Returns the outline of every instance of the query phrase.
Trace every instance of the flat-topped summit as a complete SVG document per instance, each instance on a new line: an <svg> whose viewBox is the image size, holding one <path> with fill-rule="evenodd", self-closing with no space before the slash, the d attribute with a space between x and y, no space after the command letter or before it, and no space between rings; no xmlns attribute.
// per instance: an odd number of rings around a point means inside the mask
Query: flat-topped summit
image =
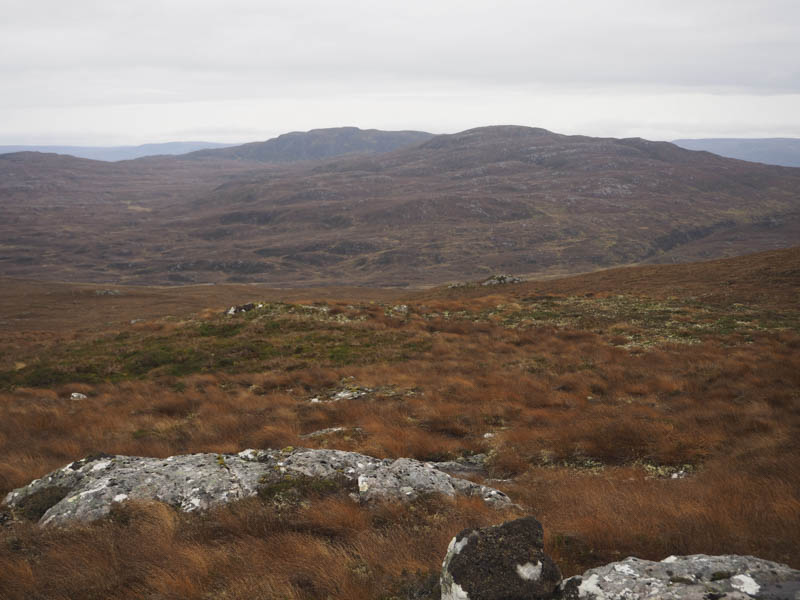
<svg viewBox="0 0 800 600"><path fill-rule="evenodd" d="M354 127L339 127L337 128L314 129L307 132L291 132L263 142L256 142L222 149L202 150L188 154L185 158L222 158L280 163L302 161L318 160L342 155L364 153L383 153L419 144L431 138L433 134L417 131L383 131L374 129L364 130Z"/></svg>

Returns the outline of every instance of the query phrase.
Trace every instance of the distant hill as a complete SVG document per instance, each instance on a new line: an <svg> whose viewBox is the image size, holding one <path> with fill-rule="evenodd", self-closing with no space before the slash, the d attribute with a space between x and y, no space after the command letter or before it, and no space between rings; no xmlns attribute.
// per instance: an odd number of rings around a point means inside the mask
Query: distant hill
<svg viewBox="0 0 800 600"><path fill-rule="evenodd" d="M388 152L417 145L432 138L433 134L417 131L398 131L364 130L354 127L340 127L288 133L266 141L246 144L222 149L202 150L189 154L184 158L221 158L276 163L317 160L349 154L366 153L375 154Z"/></svg>
<svg viewBox="0 0 800 600"><path fill-rule="evenodd" d="M108 147L92 146L47 146L25 145L0 145L0 154L5 154L21 152L31 152L52 153L109 162L135 159L148 156L167 155L180 155L203 149L218 148L224 148L232 145L219 143L196 141L188 142L173 142L145 144L136 146L112 146Z"/></svg>
<svg viewBox="0 0 800 600"><path fill-rule="evenodd" d="M278 286L317 285L422 285L478 279L500 272L532 276L574 273L633 263L693 261L796 246L800 241L800 169L752 163L687 150L666 142L564 135L529 127L495 126L438 136L393 152L348 154L311 162L258 162L255 152L237 160L235 153L250 145L177 157L153 157L113 164L33 153L0 156L0 275L68 280L138 283L265 282ZM337 139L371 140L371 148L380 148L385 132L366 132L351 128L285 135L254 147L290 160L346 148ZM278 153L275 147L292 148L292 140L300 142L293 153Z"/></svg>
<svg viewBox="0 0 800 600"><path fill-rule="evenodd" d="M794 138L770 138L760 139L738 138L711 138L707 139L677 139L673 143L683 148L699 151L707 151L721 156L754 162L783 166L800 167L800 139Z"/></svg>

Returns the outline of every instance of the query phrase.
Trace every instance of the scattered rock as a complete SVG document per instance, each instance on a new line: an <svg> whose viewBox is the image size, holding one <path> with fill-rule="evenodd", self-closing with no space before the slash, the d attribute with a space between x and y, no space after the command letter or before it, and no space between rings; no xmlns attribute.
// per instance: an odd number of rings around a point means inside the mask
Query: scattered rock
<svg viewBox="0 0 800 600"><path fill-rule="evenodd" d="M561 580L560 570L543 550L543 532L541 524L534 517L525 517L493 527L464 530L452 539L443 563L441 579L441 600L526 600L552 598Z"/></svg>
<svg viewBox="0 0 800 600"><path fill-rule="evenodd" d="M236 314L248 312L256 309L256 304L252 303L247 303L247 304L231 306L226 312L227 315L232 316Z"/></svg>
<svg viewBox="0 0 800 600"><path fill-rule="evenodd" d="M152 499L167 503L185 511L194 511L256 495L261 487L286 477L307 477L338 481L343 477L357 485L356 500L365 501L380 499L412 499L424 493L478 496L491 505L502 507L511 505L510 498L498 490L451 476L429 464L406 458L383 460L356 453L336 450L288 448L284 450L246 450L236 454L203 454L179 455L163 459L125 456L94 455L71 464L8 494L3 502L12 512L47 525L58 525L74 520L93 520L106 515L114 503L132 499Z"/></svg>
<svg viewBox="0 0 800 600"><path fill-rule="evenodd" d="M403 317L407 317L409 313L409 309L408 305L402 304L396 305L391 307L388 311L390 315L394 316Z"/></svg>
<svg viewBox="0 0 800 600"><path fill-rule="evenodd" d="M678 466L651 464L652 463L644 463L643 466L648 478L682 479L688 477L694 473L695 467L689 464Z"/></svg>
<svg viewBox="0 0 800 600"><path fill-rule="evenodd" d="M659 562L648 561L630 557L622 561L589 570L582 575L566 579L562 585L564 600L609 600L619 598L631 600L741 600L751 598L767 600L794 600L800 597L800 572L785 565L749 556L724 555L720 556L697 555L671 556Z"/></svg>
<svg viewBox="0 0 800 600"><path fill-rule="evenodd" d="M506 284L511 284L520 283L522 280L519 278L511 275L505 274L496 274L481 282L481 285L486 286Z"/></svg>
<svg viewBox="0 0 800 600"><path fill-rule="evenodd" d="M310 400L311 403L320 403L335 402L360 398L366 396L375 391L371 388L367 387L358 386L352 383L347 382L348 377L342 383L345 385L340 389L334 390L329 393L325 399L319 396L312 397Z"/></svg>
<svg viewBox="0 0 800 600"><path fill-rule="evenodd" d="M101 290L95 290L95 292L94 292L96 296L117 296L122 294L119 290L111 289L103 289Z"/></svg>
<svg viewBox="0 0 800 600"><path fill-rule="evenodd" d="M349 428L345 427L331 427L312 432L304 435L300 435L300 439L313 439L338 434L344 434L349 432L355 435L361 435L363 432L362 428L358 427L353 427Z"/></svg>
<svg viewBox="0 0 800 600"><path fill-rule="evenodd" d="M333 401L348 400L362 397L372 391L371 389L367 388L360 388L358 389L348 389L339 391L333 394L330 399Z"/></svg>
<svg viewBox="0 0 800 600"><path fill-rule="evenodd" d="M72 392L70 395L70 399L73 400L83 400L87 399L87 395L77 392Z"/></svg>

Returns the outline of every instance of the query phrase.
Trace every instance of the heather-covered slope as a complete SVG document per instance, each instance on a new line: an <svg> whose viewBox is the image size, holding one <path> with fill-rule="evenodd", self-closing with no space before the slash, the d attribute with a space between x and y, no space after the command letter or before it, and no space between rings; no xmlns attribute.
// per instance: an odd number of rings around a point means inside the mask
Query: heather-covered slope
<svg viewBox="0 0 800 600"><path fill-rule="evenodd" d="M318 129L307 132L295 132L284 134L270 140L245 144L221 149L200 150L186 155L187 159L210 158L248 160L271 163L283 163L324 159L342 155L366 153L383 153L419 144L431 138L432 134L416 131L394 131L364 130L354 127L339 127L341 128Z"/></svg>
<svg viewBox="0 0 800 600"><path fill-rule="evenodd" d="M0 249L0 274L91 281L120 281L134 283L263 282L275 285L423 285L481 277L500 271L531 275L574 273L630 263L698 260L787 247L800 241L800 169L761 165L685 150L666 142L561 135L540 129L499 125L436 137L412 147L382 154L368 153L319 161L276 165L244 160L154 158L115 164L81 163L74 178L69 169L45 169L22 155L0 156L0 171L7 174L0 197L0 229L6 242ZM312 145L318 132L298 135Z"/></svg>

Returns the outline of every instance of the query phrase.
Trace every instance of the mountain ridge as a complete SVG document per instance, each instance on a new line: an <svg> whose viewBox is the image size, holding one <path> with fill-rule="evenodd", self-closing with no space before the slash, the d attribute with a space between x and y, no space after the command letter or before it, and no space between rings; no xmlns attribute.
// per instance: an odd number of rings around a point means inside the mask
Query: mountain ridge
<svg viewBox="0 0 800 600"><path fill-rule="evenodd" d="M563 135L538 128L495 126L432 137L417 145L382 153L335 156L312 162L274 163L210 156L147 158L119 163L80 163L45 176L47 170L25 164L48 161L47 156L0 158L0 220L5 243L0 250L0 274L14 276L40 274L61 279L136 283L267 282L277 286L350 285L424 286L447 281L475 280L498 271L537 276L584 272L613 266L651 262L681 262L729 256L796 245L800 237L800 169L750 163L680 148L667 142ZM335 140L337 130L315 130L308 140L327 135Z"/></svg>
<svg viewBox="0 0 800 600"><path fill-rule="evenodd" d="M189 159L204 158L222 158L263 162L287 162L319 160L345 154L390 152L403 147L415 145L431 138L434 134L418 131L385 131L374 129L363 130L356 127L338 127L334 128L315 129L305 132L290 132L262 142L254 142L222 149L202 150L190 153L183 158Z"/></svg>
<svg viewBox="0 0 800 600"><path fill-rule="evenodd" d="M5 154L24 152L30 152L51 153L108 162L114 162L152 156L171 155L179 155L203 149L228 147L234 144L198 141L179 142L150 143L138 145L106 146L38 145L0 145L0 155Z"/></svg>

